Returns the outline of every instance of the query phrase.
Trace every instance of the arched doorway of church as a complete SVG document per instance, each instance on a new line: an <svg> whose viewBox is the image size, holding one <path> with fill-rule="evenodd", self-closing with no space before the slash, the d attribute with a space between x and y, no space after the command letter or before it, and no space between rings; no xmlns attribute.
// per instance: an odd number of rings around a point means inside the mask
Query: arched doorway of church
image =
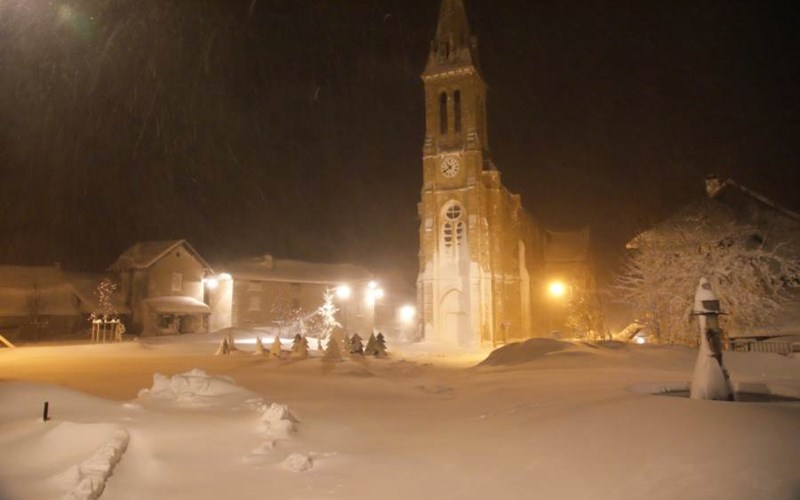
<svg viewBox="0 0 800 500"><path fill-rule="evenodd" d="M443 297L440 303L440 319L441 337L444 342L459 345L463 345L469 336L466 323L466 314L462 306L462 293L454 289L447 292Z"/></svg>

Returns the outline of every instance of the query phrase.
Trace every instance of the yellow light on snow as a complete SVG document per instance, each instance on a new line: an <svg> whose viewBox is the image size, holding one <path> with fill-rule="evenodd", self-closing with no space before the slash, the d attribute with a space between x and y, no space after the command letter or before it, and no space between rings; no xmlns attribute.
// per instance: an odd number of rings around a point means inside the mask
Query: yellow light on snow
<svg viewBox="0 0 800 500"><path fill-rule="evenodd" d="M553 281L548 287L548 291L550 295L556 298L561 298L566 294L567 288L563 282L559 281Z"/></svg>

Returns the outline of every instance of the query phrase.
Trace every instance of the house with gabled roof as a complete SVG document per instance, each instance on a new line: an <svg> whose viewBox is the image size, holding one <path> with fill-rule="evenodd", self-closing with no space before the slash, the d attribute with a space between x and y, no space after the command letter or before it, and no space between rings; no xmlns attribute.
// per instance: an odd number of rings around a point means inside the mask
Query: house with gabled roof
<svg viewBox="0 0 800 500"><path fill-rule="evenodd" d="M211 311L205 300L204 278L213 274L212 268L198 252L184 239L166 241L138 242L128 249L107 269L117 274L126 303L132 312L128 329L132 333L147 336L207 332L209 328L209 318Z"/></svg>

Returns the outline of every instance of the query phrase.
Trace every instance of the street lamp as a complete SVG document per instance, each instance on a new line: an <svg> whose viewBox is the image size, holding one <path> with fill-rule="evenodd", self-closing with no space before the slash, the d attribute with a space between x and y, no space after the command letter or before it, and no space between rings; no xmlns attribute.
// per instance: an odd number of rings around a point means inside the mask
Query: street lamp
<svg viewBox="0 0 800 500"><path fill-rule="evenodd" d="M352 293L352 289L347 285L341 285L336 287L335 291L337 298L344 300L348 299Z"/></svg>
<svg viewBox="0 0 800 500"><path fill-rule="evenodd" d="M554 298L558 298L558 299L562 298L566 295L567 291L567 286L564 282L556 280L550 283L548 287L548 293Z"/></svg>
<svg viewBox="0 0 800 500"><path fill-rule="evenodd" d="M416 316L416 308L411 305L403 305L399 310L399 317L401 321L406 324L411 324Z"/></svg>

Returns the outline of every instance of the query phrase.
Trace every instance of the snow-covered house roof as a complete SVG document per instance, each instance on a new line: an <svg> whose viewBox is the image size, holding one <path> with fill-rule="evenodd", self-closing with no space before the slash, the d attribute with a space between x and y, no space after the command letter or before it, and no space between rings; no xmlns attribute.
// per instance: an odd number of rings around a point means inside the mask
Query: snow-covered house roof
<svg viewBox="0 0 800 500"><path fill-rule="evenodd" d="M357 265L349 264L334 264L285 259L276 259L269 255L245 258L214 265L218 270L229 274L235 279L240 279L256 281L271 281L301 283L316 283L333 285L342 283L368 281L374 278L373 274L365 268Z"/></svg>
<svg viewBox="0 0 800 500"><path fill-rule="evenodd" d="M108 269L112 271L119 271L137 269L146 269L150 267L163 257L178 247L182 247L189 252L206 268L211 269L211 267L189 243L185 239L179 240L160 241L144 242L139 242L133 245L122 254L118 258Z"/></svg>
<svg viewBox="0 0 800 500"><path fill-rule="evenodd" d="M545 262L551 263L587 262L589 255L590 232L588 226L576 231L567 231L561 232L546 230L545 239Z"/></svg>
<svg viewBox="0 0 800 500"><path fill-rule="evenodd" d="M720 200L731 206L740 206L744 202L752 206L755 205L798 223L800 223L800 214L781 206L771 199L736 182L732 179L727 179L723 180L716 176L712 175L705 178L705 184L707 198Z"/></svg>
<svg viewBox="0 0 800 500"><path fill-rule="evenodd" d="M648 246L674 246L687 225L700 220L713 224L737 223L753 228L754 236L766 241L770 239L793 244L800 249L800 215L778 205L768 198L745 187L730 179L722 180L715 176L705 178L706 197L695 201L685 206L649 229L638 234L625 245L628 250L636 250Z"/></svg>

